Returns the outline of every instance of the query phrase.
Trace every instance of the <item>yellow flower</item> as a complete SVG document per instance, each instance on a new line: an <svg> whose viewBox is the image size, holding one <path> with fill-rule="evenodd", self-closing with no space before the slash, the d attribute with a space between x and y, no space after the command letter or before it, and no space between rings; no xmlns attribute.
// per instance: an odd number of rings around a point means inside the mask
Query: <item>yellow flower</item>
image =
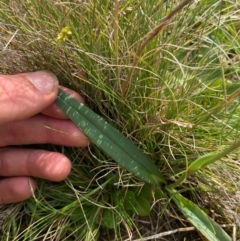
<svg viewBox="0 0 240 241"><path fill-rule="evenodd" d="M62 28L61 32L57 35L56 41L60 43L65 42L67 39L72 33L70 30L71 29L67 26L63 28Z"/></svg>

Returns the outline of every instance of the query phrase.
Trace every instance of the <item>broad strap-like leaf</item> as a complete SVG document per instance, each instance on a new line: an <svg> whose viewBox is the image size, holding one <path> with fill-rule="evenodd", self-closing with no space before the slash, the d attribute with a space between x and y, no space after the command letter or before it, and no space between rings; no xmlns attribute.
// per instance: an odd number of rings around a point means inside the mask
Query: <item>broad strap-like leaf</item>
<svg viewBox="0 0 240 241"><path fill-rule="evenodd" d="M62 90L59 90L59 94L55 102L60 108L90 139L90 140L107 154L120 165L139 178L147 182L155 185L159 185L161 183L166 183L162 175L158 169L144 153L132 142L117 130L114 128L101 117L84 105Z"/></svg>
<svg viewBox="0 0 240 241"><path fill-rule="evenodd" d="M175 190L173 189L167 189L175 203L184 215L192 224L195 228L205 236L208 240L213 241L230 241L232 240L226 232L214 221L204 212L195 204L183 196Z"/></svg>
<svg viewBox="0 0 240 241"><path fill-rule="evenodd" d="M240 140L237 140L231 145L220 152L214 152L206 154L200 157L196 160L192 162L189 166L187 170L187 176L188 176L205 167L210 164L211 164L227 155L235 150L239 148L240 144Z"/></svg>
<svg viewBox="0 0 240 241"><path fill-rule="evenodd" d="M188 176L202 169L208 165L211 164L217 160L216 157L217 157L217 153L208 153L200 157L191 163L187 169Z"/></svg>

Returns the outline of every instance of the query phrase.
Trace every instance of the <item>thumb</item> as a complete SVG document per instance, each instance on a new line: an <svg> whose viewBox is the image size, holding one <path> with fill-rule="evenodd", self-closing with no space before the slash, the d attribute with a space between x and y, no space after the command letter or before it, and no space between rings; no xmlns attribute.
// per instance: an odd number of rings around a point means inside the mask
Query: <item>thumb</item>
<svg viewBox="0 0 240 241"><path fill-rule="evenodd" d="M36 72L31 72L22 74L12 75L0 75L0 126L11 122L16 121L22 120L30 117L40 112L50 105L55 99L57 95L58 91L58 81L56 76L50 72L46 71L38 71Z"/></svg>

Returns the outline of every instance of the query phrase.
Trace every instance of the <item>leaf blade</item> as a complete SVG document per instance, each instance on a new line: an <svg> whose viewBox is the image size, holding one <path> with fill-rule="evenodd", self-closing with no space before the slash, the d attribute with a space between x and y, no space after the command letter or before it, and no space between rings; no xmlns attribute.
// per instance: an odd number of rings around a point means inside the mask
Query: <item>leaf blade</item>
<svg viewBox="0 0 240 241"><path fill-rule="evenodd" d="M165 183L165 179L163 177L161 173L158 169L144 153L139 149L128 139L104 120L104 119L96 114L84 105L63 91L59 89L59 94L55 102L84 133L99 147L106 153L115 160L118 164L126 169L138 177L146 182L157 185L160 183Z"/></svg>
<svg viewBox="0 0 240 241"><path fill-rule="evenodd" d="M226 232L214 221L210 218L195 204L189 200L173 189L167 189L168 191L171 195L171 197L180 210L189 221L195 226L197 230L203 234L208 240L215 241L230 241L232 240Z"/></svg>
<svg viewBox="0 0 240 241"><path fill-rule="evenodd" d="M187 169L188 176L200 170L210 164L214 163L217 159L217 153L214 153L210 152L212 153L208 153L200 157L191 163Z"/></svg>

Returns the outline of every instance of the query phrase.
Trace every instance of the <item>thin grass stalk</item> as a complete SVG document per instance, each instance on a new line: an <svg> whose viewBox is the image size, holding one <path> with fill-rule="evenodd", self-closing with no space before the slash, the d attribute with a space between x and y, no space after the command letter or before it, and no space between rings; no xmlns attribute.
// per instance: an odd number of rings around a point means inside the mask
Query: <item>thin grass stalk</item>
<svg viewBox="0 0 240 241"><path fill-rule="evenodd" d="M237 97L240 93L240 88L237 89L237 90L232 93L232 94L228 96L230 97L227 97L227 99L223 101L224 102L215 107L208 113L194 124L194 127L198 126L201 123L209 118L213 115L221 110L221 109L230 105L236 96Z"/></svg>
<svg viewBox="0 0 240 241"><path fill-rule="evenodd" d="M133 64L127 79L122 85L121 89L122 91L122 95L124 96L128 95L128 90L132 80L132 78L135 68L138 64L141 57L141 55L143 51L149 42L161 32L169 25L171 19L180 11L193 0L186 0L180 4L173 9L161 22L160 24L159 24L153 29L146 34L140 41L140 46L137 51L137 52L134 56Z"/></svg>

